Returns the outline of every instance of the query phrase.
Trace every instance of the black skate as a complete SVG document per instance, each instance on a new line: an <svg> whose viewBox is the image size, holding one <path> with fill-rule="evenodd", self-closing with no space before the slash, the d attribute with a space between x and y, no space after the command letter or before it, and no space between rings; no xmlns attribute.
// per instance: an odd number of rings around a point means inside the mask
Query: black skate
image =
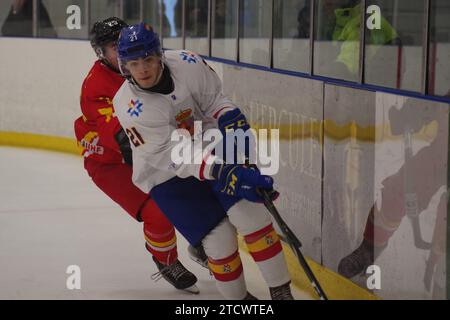
<svg viewBox="0 0 450 320"><path fill-rule="evenodd" d="M243 297L245 298L241 300L258 300L258 298L257 298L250 293L248 291L246 297Z"/></svg>
<svg viewBox="0 0 450 320"><path fill-rule="evenodd" d="M294 300L294 298L292 295L290 287L290 282L289 282L277 287L269 288L272 301L273 300Z"/></svg>
<svg viewBox="0 0 450 320"><path fill-rule="evenodd" d="M186 291L190 293L197 294L200 292L198 288L195 284L197 280L196 276L186 269L178 259L173 264L169 265L165 265L161 263L153 257L152 257L159 271L152 275L152 280L157 281L163 278L177 289Z"/></svg>
<svg viewBox="0 0 450 320"><path fill-rule="evenodd" d="M374 263L374 261L381 252L387 245L375 248L378 250L374 250L374 245L368 241L364 239L360 246L350 254L342 259L339 263L338 268L338 273L347 278L352 278L359 274L365 274L368 267Z"/></svg>
<svg viewBox="0 0 450 320"><path fill-rule="evenodd" d="M195 247L189 244L188 249L189 257L194 261L199 264L203 267L209 270L208 263L208 258L206 254L202 245Z"/></svg>

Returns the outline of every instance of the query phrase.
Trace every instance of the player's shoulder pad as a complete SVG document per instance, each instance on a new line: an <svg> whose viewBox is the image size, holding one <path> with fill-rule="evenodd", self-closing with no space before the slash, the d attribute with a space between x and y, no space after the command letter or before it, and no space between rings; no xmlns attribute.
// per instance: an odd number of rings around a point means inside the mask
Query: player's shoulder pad
<svg viewBox="0 0 450 320"><path fill-rule="evenodd" d="M206 62L201 56L191 51L185 50L171 50L166 52L166 63L173 74L177 75L179 79L182 79L188 83L202 82L208 77L209 73L214 71Z"/></svg>
<svg viewBox="0 0 450 320"><path fill-rule="evenodd" d="M194 52L187 50L166 50L165 53L166 62L171 69L180 69L193 71L193 70L205 68L207 65L205 61L201 56Z"/></svg>
<svg viewBox="0 0 450 320"><path fill-rule="evenodd" d="M113 78L111 77L111 73L106 66L102 65L100 61L97 60L96 62L90 70L83 82L82 93L88 98L95 98L99 96L105 96L111 98L112 93L110 89L115 86Z"/></svg>
<svg viewBox="0 0 450 320"><path fill-rule="evenodd" d="M132 93L131 95L130 84L128 81L125 81L115 94L113 98L113 105L116 106L116 112L120 110L119 106L123 105L126 102L131 99Z"/></svg>

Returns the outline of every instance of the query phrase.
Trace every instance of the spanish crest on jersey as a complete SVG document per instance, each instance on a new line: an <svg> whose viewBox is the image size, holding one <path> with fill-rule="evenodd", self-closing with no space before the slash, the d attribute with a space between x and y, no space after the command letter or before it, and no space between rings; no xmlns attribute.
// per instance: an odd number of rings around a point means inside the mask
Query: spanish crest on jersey
<svg viewBox="0 0 450 320"><path fill-rule="evenodd" d="M191 108L187 108L189 109L182 110L176 115L175 119L177 123L177 127L180 128L188 130L192 137L194 133L194 123L193 112Z"/></svg>

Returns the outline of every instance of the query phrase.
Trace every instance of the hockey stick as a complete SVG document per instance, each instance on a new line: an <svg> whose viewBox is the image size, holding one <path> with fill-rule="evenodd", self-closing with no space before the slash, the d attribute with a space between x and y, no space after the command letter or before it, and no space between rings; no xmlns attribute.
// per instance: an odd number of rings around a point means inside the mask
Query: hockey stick
<svg viewBox="0 0 450 320"><path fill-rule="evenodd" d="M289 245L291 247L306 275L310 281L312 286L318 295L321 300L329 300L325 293L300 250L302 245L300 241L291 230L284 221L281 217L273 202L268 190L258 188L257 190L263 197L265 206L273 217L280 228L283 234L285 240ZM248 157L246 155L245 160L246 166L253 168L258 169L256 164L251 164Z"/></svg>
<svg viewBox="0 0 450 320"><path fill-rule="evenodd" d="M264 204L277 223L283 233L285 239L293 250L298 259L299 262L306 274L311 283L312 286L318 295L321 300L329 300L312 271L300 250L300 248L302 245L300 241L290 229L281 217L272 200L267 190L260 189L258 190L264 198Z"/></svg>

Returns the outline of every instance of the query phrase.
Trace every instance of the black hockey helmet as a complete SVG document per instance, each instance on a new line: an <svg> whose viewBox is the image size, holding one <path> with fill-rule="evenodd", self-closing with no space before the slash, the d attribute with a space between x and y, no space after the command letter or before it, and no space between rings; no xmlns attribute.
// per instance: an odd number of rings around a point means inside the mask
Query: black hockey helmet
<svg viewBox="0 0 450 320"><path fill-rule="evenodd" d="M115 17L111 17L101 21L95 22L90 32L89 36L91 45L95 52L98 57L102 59L104 58L104 46L109 43L118 41L119 36L120 32L123 28L128 26L124 21L119 18Z"/></svg>

